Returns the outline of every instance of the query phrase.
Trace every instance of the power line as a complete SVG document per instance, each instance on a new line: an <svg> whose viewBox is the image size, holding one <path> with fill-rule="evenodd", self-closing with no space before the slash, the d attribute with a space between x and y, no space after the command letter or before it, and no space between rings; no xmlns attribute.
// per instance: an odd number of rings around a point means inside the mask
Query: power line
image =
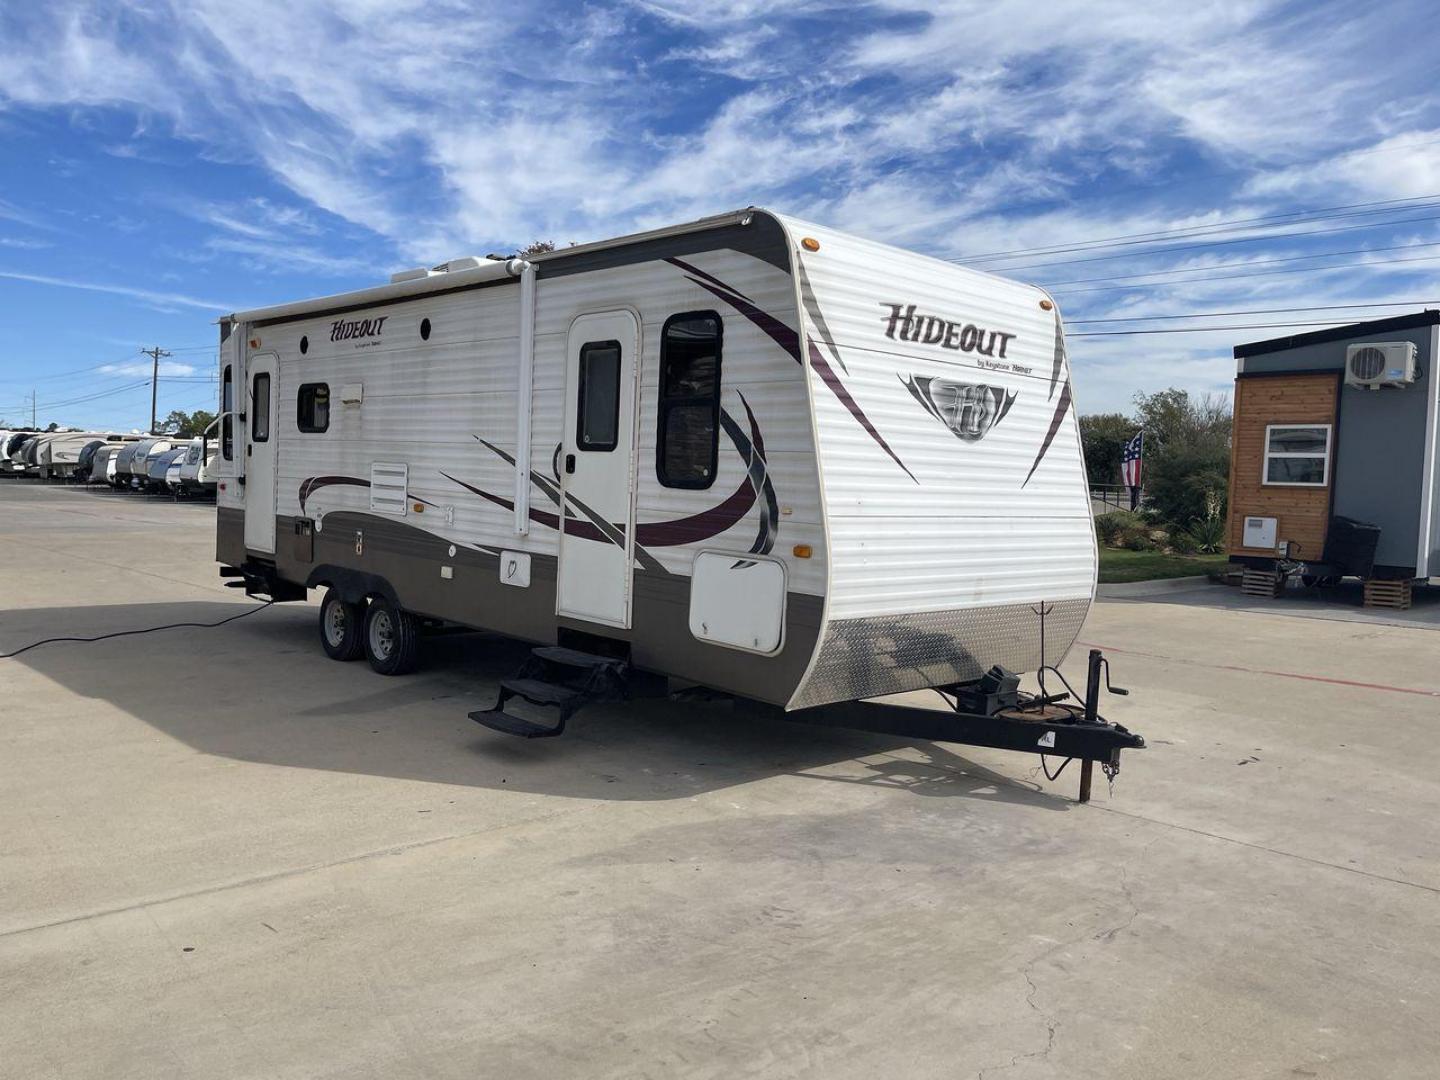
<svg viewBox="0 0 1440 1080"><path fill-rule="evenodd" d="M1323 252L1305 255L1253 260L1224 264L1218 263L1202 266L1142 272L1127 274L1048 282L1049 286L1103 282L1117 282L1132 278L1138 278L1207 272L1232 266L1238 269L1247 269L1251 267L1332 257L1354 254L1369 254L1393 251L1440 247L1440 242L1422 242L1416 243Z"/></svg>
<svg viewBox="0 0 1440 1080"><path fill-rule="evenodd" d="M1187 285L1216 281L1228 281L1263 276L1302 273L1315 273L1349 268L1364 267L1382 270L1388 266L1440 260L1440 256L1423 256L1407 259L1390 259L1383 262L1365 262L1341 263L1325 266L1293 268L1245 273L1224 274L1210 277L1192 278L1177 282L1149 282L1130 284L1093 286L1086 288L1061 290L1068 294L1107 291L1138 290Z"/></svg>
<svg viewBox="0 0 1440 1080"><path fill-rule="evenodd" d="M1142 321L1155 321L1191 318L1205 318L1263 314L1301 313L1307 312L1384 307L1421 307L1440 302L1429 300L1322 305L1310 307L1294 307L1270 309L1252 309L1232 311L1191 313L1183 314L1090 319L1066 319L1067 324L1072 325Z"/></svg>
<svg viewBox="0 0 1440 1080"><path fill-rule="evenodd" d="M1389 206L1396 210L1411 209L1410 204L1440 199L1440 193L1402 199L1372 201L1318 209L1311 211L1295 211L1249 218L1235 219L1201 225L1112 236L1064 244L958 256L949 261L988 261L1012 256L1057 254L1109 245L1117 245L1121 242L1149 238L1149 242L1237 225L1250 225L1271 221L1283 224L1286 218L1309 218L1313 220L1353 216L1336 212L1376 207Z"/></svg>
<svg viewBox="0 0 1440 1080"><path fill-rule="evenodd" d="M1180 327L1172 328L1082 332L1074 334L1067 334L1066 337L1120 336L1133 336L1209 332L1261 329L1286 328L1298 326L1317 326L1326 327L1347 325L1346 323L1331 320L1305 321L1260 324L1248 324L1221 326Z"/></svg>
<svg viewBox="0 0 1440 1080"><path fill-rule="evenodd" d="M1339 226L1325 229L1242 237L1167 247L1139 253L1130 252L1045 263L1032 263L1000 268L991 272L1006 274L1019 270L1037 269L1119 259L1145 258L1216 247L1327 235L1352 231L1388 228L1402 224L1440 220L1440 214L1355 225Z"/></svg>

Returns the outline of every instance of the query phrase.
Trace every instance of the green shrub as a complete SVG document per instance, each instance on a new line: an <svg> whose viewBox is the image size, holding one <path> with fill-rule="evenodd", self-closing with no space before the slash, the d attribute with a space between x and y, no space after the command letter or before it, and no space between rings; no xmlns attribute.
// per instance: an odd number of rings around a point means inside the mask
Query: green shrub
<svg viewBox="0 0 1440 1080"><path fill-rule="evenodd" d="M1218 516L1213 516L1196 520L1188 532L1190 538L1194 546L1194 550L1204 554L1215 554L1224 551L1226 538L1224 520Z"/></svg>
<svg viewBox="0 0 1440 1080"><path fill-rule="evenodd" d="M1199 551L1199 547L1195 538L1189 531L1172 525L1166 532L1168 546L1174 553L1184 555L1192 555Z"/></svg>
<svg viewBox="0 0 1440 1080"><path fill-rule="evenodd" d="M1127 511L1113 511L1095 517L1095 525L1097 536L1102 543L1123 546L1123 536L1144 528L1144 523L1140 515Z"/></svg>
<svg viewBox="0 0 1440 1080"><path fill-rule="evenodd" d="M1129 550L1137 552L1152 551L1157 549L1159 545L1150 536L1148 530L1141 529L1125 537L1123 546Z"/></svg>

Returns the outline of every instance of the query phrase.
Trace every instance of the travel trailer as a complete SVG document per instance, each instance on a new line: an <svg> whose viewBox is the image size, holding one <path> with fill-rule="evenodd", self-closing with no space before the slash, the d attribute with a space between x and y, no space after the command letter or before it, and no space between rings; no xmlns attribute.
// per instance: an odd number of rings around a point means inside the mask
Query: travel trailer
<svg viewBox="0 0 1440 1080"><path fill-rule="evenodd" d="M186 445L175 446L150 459L148 474L143 485L144 490L150 493L168 492L168 479L170 467L184 457L188 449Z"/></svg>
<svg viewBox="0 0 1440 1080"><path fill-rule="evenodd" d="M129 486L137 490L146 490L151 482L150 471L156 459L172 448L172 442L167 438L152 438L141 442L136 453L129 461Z"/></svg>
<svg viewBox="0 0 1440 1080"><path fill-rule="evenodd" d="M18 475L25 471L25 448L41 433L35 432L13 432L6 441L3 455L0 455L0 474Z"/></svg>
<svg viewBox="0 0 1440 1080"><path fill-rule="evenodd" d="M363 656L384 675L413 669L423 628L441 623L495 631L541 644L524 672L503 683L501 702L473 719L527 737L557 733L573 710L629 673L647 673L811 717L817 708L923 688L971 689L989 674L1057 665L1073 644L1094 598L1097 554L1060 315L1044 291L753 208L697 222L521 259L465 259L396 275L381 287L232 314L221 319L221 454L216 460L218 561L250 593L285 601L322 588L321 645L336 660ZM1080 736L1106 743L1087 762L1144 742L1096 719L1082 732L1031 717L1012 738L1060 756ZM559 708L559 724L539 725L503 710L512 697Z"/></svg>
<svg viewBox="0 0 1440 1080"><path fill-rule="evenodd" d="M142 439L134 443L126 445L113 457L111 465L107 467L107 473L112 484L117 487L128 487L131 477L131 464L137 455L141 453L147 447L149 440Z"/></svg>
<svg viewBox="0 0 1440 1080"><path fill-rule="evenodd" d="M207 434L193 438L189 444L177 477L177 495L214 495L216 483L210 473L210 464L217 445L207 430Z"/></svg>
<svg viewBox="0 0 1440 1080"><path fill-rule="evenodd" d="M37 438L36 467L40 479L67 478L76 470L82 451L93 443L109 441L125 441L130 437L109 433L76 431L51 433Z"/></svg>
<svg viewBox="0 0 1440 1080"><path fill-rule="evenodd" d="M112 467L113 459L125 445L124 443L105 443L97 447L89 463L89 467L86 476L86 482L92 485L106 483L109 477L109 471Z"/></svg>
<svg viewBox="0 0 1440 1080"><path fill-rule="evenodd" d="M1437 449L1440 383L1434 372L1440 343L1440 311L1427 311L1235 346L1236 374L1228 530L1230 561L1247 570L1263 591L1277 592L1288 576L1299 575L1308 584L1326 584L1348 575L1374 582L1410 583L1440 574L1440 453Z"/></svg>

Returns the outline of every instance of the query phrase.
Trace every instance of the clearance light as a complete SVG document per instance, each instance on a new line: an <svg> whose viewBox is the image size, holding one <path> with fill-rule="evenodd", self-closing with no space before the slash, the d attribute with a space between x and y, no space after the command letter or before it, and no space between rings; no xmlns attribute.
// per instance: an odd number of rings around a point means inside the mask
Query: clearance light
<svg viewBox="0 0 1440 1080"><path fill-rule="evenodd" d="M820 251L820 241L811 236L806 236L799 244L807 251Z"/></svg>
<svg viewBox="0 0 1440 1080"><path fill-rule="evenodd" d="M249 346L252 348L259 348L261 345L261 341L258 337L256 338L251 338L249 341Z"/></svg>
<svg viewBox="0 0 1440 1080"><path fill-rule="evenodd" d="M1052 310L1054 306L1053 302L1048 299L1041 299L1038 304L1042 310L1048 311Z"/></svg>
<svg viewBox="0 0 1440 1080"><path fill-rule="evenodd" d="M812 554L812 549L811 545L805 544L797 544L792 549L792 553L796 558L807 559L811 558Z"/></svg>
<svg viewBox="0 0 1440 1080"><path fill-rule="evenodd" d="M417 502L413 504L413 508L416 513L423 513L425 508L423 503Z"/></svg>

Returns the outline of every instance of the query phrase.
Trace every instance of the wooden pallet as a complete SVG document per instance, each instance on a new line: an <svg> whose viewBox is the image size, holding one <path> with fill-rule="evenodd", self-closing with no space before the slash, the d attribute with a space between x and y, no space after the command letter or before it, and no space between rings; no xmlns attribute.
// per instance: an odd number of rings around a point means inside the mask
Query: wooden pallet
<svg viewBox="0 0 1440 1080"><path fill-rule="evenodd" d="M1241 585L1243 594L1258 597L1275 598L1281 595L1284 587L1285 577L1278 572L1246 569L1243 574Z"/></svg>
<svg viewBox="0 0 1440 1080"><path fill-rule="evenodd" d="M1408 580L1365 580L1364 585L1364 606L1369 607L1408 610L1412 603L1412 583Z"/></svg>

